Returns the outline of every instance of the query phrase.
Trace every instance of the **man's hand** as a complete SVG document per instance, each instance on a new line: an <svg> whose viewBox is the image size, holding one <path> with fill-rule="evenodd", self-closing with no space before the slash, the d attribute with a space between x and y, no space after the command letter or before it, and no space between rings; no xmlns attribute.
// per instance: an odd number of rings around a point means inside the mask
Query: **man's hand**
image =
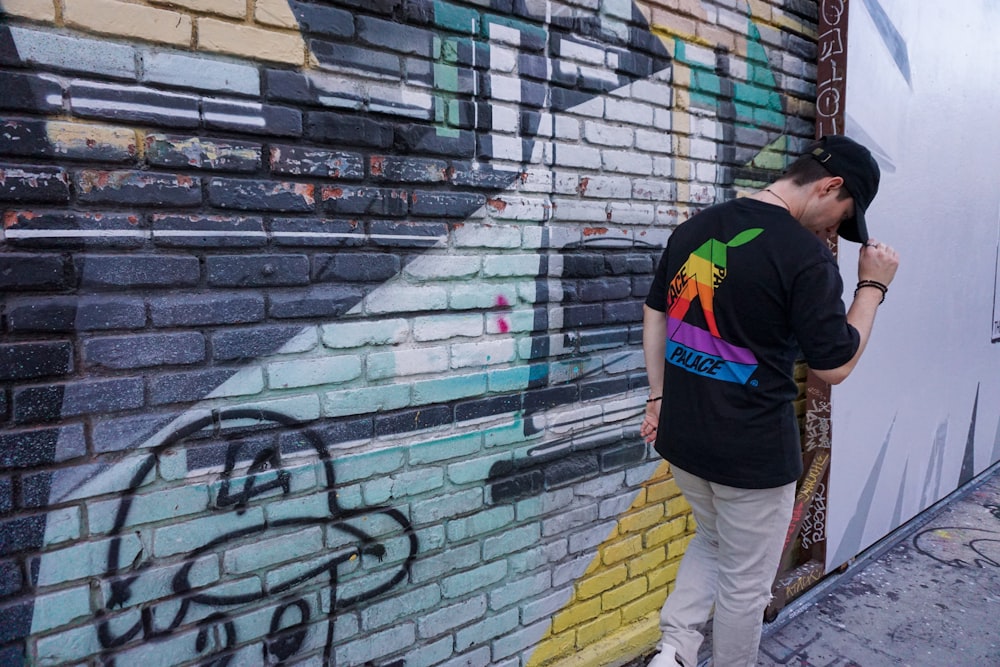
<svg viewBox="0 0 1000 667"><path fill-rule="evenodd" d="M640 429L640 435L647 444L652 442L656 439L657 433L661 400L657 400L647 403L644 417Z"/></svg>
<svg viewBox="0 0 1000 667"><path fill-rule="evenodd" d="M859 257L858 276L861 281L867 280L876 281L887 286L892 282L899 264L899 256L893 248L874 239L870 239L867 243L863 244Z"/></svg>

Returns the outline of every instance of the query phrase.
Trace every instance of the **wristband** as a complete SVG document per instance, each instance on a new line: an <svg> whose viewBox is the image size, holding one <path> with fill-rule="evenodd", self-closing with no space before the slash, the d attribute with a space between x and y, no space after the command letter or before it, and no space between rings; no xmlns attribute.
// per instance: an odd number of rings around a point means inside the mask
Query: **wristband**
<svg viewBox="0 0 1000 667"><path fill-rule="evenodd" d="M656 401L661 400L662 396L657 397L646 399L646 404L651 403Z"/></svg>
<svg viewBox="0 0 1000 667"><path fill-rule="evenodd" d="M855 297L862 288L867 287L877 288L882 294L879 304L884 302L887 291L887 286L877 281L871 280L862 280L858 282L854 293Z"/></svg>

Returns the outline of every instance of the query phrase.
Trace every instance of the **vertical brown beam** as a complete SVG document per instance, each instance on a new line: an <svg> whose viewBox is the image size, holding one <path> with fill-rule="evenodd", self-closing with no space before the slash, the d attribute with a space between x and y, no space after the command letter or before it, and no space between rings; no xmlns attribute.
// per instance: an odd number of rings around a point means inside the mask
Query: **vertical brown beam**
<svg viewBox="0 0 1000 667"><path fill-rule="evenodd" d="M806 382L806 409L803 438L804 473L799 483L782 559L783 571L779 572L772 590L773 598L764 615L771 621L785 605L820 580L825 573L826 544L824 524L822 531L824 538L814 542L792 562L797 540L818 493L828 494L829 467L831 456L831 387L809 371ZM832 134L843 134L845 121L848 11L849 0L820 0L817 47L816 137ZM830 249L836 254L836 240Z"/></svg>

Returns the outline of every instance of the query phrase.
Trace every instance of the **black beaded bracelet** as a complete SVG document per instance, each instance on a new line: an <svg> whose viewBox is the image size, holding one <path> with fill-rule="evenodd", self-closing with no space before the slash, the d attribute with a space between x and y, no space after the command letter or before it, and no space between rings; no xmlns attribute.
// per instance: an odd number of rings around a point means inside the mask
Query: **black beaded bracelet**
<svg viewBox="0 0 1000 667"><path fill-rule="evenodd" d="M661 400L662 396L658 396L660 397L651 398L647 399L646 404L654 402L658 400Z"/></svg>
<svg viewBox="0 0 1000 667"><path fill-rule="evenodd" d="M879 304L883 303L887 292L887 286L877 281L871 280L863 280L858 282L854 294L856 297L861 288L868 287L872 287L878 289L882 294Z"/></svg>

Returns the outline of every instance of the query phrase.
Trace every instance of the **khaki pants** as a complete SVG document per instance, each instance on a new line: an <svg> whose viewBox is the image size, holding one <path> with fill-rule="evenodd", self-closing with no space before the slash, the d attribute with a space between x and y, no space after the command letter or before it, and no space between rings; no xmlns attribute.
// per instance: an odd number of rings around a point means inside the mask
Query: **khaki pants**
<svg viewBox="0 0 1000 667"><path fill-rule="evenodd" d="M700 631L709 618L713 605L715 609L712 631L713 645L713 667L751 667L756 664L764 611L770 600L772 583L776 575L794 503L795 482L772 489L742 489L709 482L672 466L675 480L692 508L698 528L682 559L675 588L661 610L662 645L673 646L684 667L695 667L699 648L704 638Z"/></svg>

